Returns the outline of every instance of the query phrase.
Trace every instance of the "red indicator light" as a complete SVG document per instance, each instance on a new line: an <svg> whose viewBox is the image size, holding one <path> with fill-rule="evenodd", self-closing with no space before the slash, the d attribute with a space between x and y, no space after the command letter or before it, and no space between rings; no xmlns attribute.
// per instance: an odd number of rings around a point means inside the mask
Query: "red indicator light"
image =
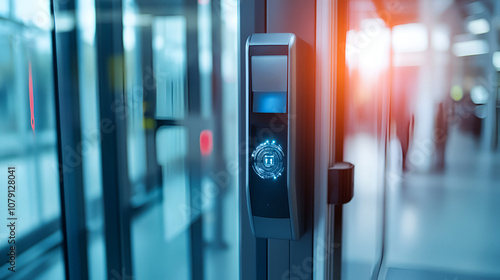
<svg viewBox="0 0 500 280"><path fill-rule="evenodd" d="M32 71L32 69L31 62L29 62L29 96L30 104L31 122L31 126L34 133L35 131L35 125L34 110L33 91Z"/></svg>
<svg viewBox="0 0 500 280"><path fill-rule="evenodd" d="M203 156L207 156L211 154L213 149L213 135L211 130L203 130L200 134L200 151Z"/></svg>

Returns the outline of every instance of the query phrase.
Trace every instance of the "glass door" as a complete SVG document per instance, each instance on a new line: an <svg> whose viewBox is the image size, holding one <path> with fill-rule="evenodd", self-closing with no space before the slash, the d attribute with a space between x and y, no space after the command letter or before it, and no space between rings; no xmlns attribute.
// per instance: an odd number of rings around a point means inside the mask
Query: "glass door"
<svg viewBox="0 0 500 280"><path fill-rule="evenodd" d="M72 126L63 126L61 132L63 161L76 156L78 160L74 165L62 165L62 173L71 168L81 173L81 180L66 181L65 240L69 252L65 261L69 277L99 279L235 279L239 277L238 224L237 99L237 3L231 0L217 1L105 1L77 0L53 3L55 11L55 42L57 49L60 109L62 121L71 119ZM64 153L64 147L72 147L74 154Z"/></svg>
<svg viewBox="0 0 500 280"><path fill-rule="evenodd" d="M415 18L394 24L392 28L393 56L393 78L392 87L393 111L391 141L389 145L386 202L386 233L383 265L380 276L386 279L495 279L500 277L500 268L495 264L500 261L498 236L500 232L500 223L497 216L500 199L498 169L499 152L496 148L498 139L498 111L497 70L494 57L498 49L498 30L493 23L500 17L498 1L472 1L445 3L447 1L420 1L413 6ZM409 13L408 7L402 7L401 14Z"/></svg>
<svg viewBox="0 0 500 280"><path fill-rule="evenodd" d="M178 4L166 3L132 2L124 2L123 13L123 33L126 74L128 147L128 170L131 184L131 203L135 213L131 217L132 266L137 279L160 279L165 277L179 279L238 279L238 260L237 199L236 138L232 137L237 129L235 105L237 101L236 53L234 49L236 40L236 2L226 1L184 1Z"/></svg>
<svg viewBox="0 0 500 280"><path fill-rule="evenodd" d="M0 218L2 225L0 232L0 250L1 256L0 279L33 279L37 277L53 279L61 279L64 275L64 251L60 246L63 237L60 224L61 214L59 187L57 129L56 106L54 98L53 52L51 38L50 15L50 6L48 2L18 1L0 1L0 164L2 187L0 193Z"/></svg>
<svg viewBox="0 0 500 280"><path fill-rule="evenodd" d="M347 33L346 54L348 74L345 121L344 159L356 165L355 194L353 200L344 206L342 279L497 279L500 273L496 264L499 260L497 236L499 232L498 214L498 149L498 101L496 55L498 48L498 32L493 23L498 17L498 3L490 1L372 1L352 0L349 5L350 26Z"/></svg>
<svg viewBox="0 0 500 280"><path fill-rule="evenodd" d="M344 135L343 144L344 160L355 165L354 196L351 202L344 206L342 236L343 234L342 271L342 279L375 279L382 261L384 230L385 200L385 184L386 158L389 124L390 89L391 69L391 42L390 31L381 14L377 13L377 9L372 1L349 1L349 25L346 37L346 53L347 89L345 93Z"/></svg>

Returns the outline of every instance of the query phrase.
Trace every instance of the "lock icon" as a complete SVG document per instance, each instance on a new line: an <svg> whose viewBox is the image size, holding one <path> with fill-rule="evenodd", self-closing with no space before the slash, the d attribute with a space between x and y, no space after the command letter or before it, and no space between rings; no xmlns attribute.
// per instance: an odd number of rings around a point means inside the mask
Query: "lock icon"
<svg viewBox="0 0 500 280"><path fill-rule="evenodd" d="M282 147L274 142L267 141L262 143L254 150L252 154L253 164L253 169L260 178L264 179L276 179L281 176L284 169L284 153Z"/></svg>

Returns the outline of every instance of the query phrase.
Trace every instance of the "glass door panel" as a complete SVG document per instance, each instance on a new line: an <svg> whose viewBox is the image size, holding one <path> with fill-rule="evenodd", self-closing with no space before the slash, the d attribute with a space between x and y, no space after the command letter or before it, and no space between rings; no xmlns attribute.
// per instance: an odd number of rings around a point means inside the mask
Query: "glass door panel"
<svg viewBox="0 0 500 280"><path fill-rule="evenodd" d="M349 29L347 33L346 64L348 72L345 124L344 160L355 165L355 195L351 202L344 206L343 242L344 240L342 279L374 279L378 272L382 256L384 201L385 146L388 126L389 106L390 48L390 31L386 24L377 13L376 8L372 1L350 1L349 12L350 17Z"/></svg>
<svg viewBox="0 0 500 280"><path fill-rule="evenodd" d="M344 148L344 159L356 164L355 197L344 209L344 246L342 279L497 279L500 275L497 264L500 260L498 239L500 224L496 216L500 199L498 169L498 69L495 57L498 51L498 30L491 27L500 15L499 3L488 1L375 1L353 0L350 4L350 29L348 33L346 56L349 73L349 93L346 117L346 138Z"/></svg>
<svg viewBox="0 0 500 280"><path fill-rule="evenodd" d="M0 6L0 164L2 187L0 194L0 218L3 224L0 236L0 250L2 257L0 268L0 279L46 277L52 279L61 279L64 275L64 266L63 251L60 245L62 241L60 218L61 214L59 188L58 152L54 93L53 58L50 21L50 7L48 2L26 1L2 1Z"/></svg>
<svg viewBox="0 0 500 280"><path fill-rule="evenodd" d="M498 130L497 108L497 70L494 66L494 54L498 49L498 29L489 28L500 15L497 1L479 1L444 3L433 3L429 1L420 1L414 5L415 20L403 22L393 27L393 86L394 114L388 158L391 167L388 171L385 261L381 275L387 279L446 279L495 279L500 277L500 269L496 264L500 261L498 236L500 232L500 223L497 216L500 199L498 169L499 155L496 146ZM406 112L398 108L404 107Z"/></svg>
<svg viewBox="0 0 500 280"><path fill-rule="evenodd" d="M238 279L237 186L237 173L236 120L225 120L222 116L237 116L236 79L236 29L232 30L231 26L237 13L236 6L232 1L188 1L176 3L151 3L144 1L128 1L124 3L123 32L126 70L128 165L132 191L131 203L134 210L131 219L132 260L134 275L138 279Z"/></svg>

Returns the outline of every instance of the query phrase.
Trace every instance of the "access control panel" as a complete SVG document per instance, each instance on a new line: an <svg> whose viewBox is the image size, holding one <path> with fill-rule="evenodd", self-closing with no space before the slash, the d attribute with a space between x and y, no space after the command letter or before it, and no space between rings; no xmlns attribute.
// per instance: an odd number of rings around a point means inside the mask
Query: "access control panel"
<svg viewBox="0 0 500 280"><path fill-rule="evenodd" d="M256 237L297 240L303 233L302 197L301 193L303 185L296 178L301 169L297 167L297 137L300 133L297 123L297 109L299 100L296 85L297 73L296 69L297 41L295 35L290 33L264 33L252 35L248 38L246 48L246 97L247 101L246 128L247 162L246 179L247 203L253 232Z"/></svg>

